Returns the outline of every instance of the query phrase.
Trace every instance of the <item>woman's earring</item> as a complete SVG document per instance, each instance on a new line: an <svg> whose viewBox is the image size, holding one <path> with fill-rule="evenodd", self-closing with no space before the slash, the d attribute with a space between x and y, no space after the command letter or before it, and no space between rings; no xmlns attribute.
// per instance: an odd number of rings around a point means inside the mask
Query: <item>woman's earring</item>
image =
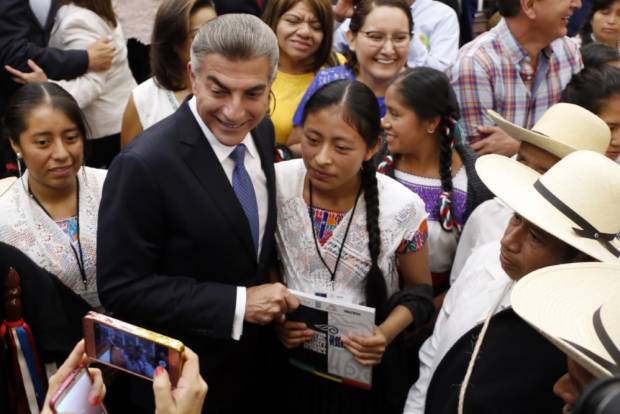
<svg viewBox="0 0 620 414"><path fill-rule="evenodd" d="M426 131L430 134L434 134L435 132L435 130L433 129L429 129Z"/></svg>
<svg viewBox="0 0 620 414"><path fill-rule="evenodd" d="M21 162L22 158L21 154L22 153L18 152L16 154L17 167L18 171L18 175L21 179L22 173Z"/></svg>

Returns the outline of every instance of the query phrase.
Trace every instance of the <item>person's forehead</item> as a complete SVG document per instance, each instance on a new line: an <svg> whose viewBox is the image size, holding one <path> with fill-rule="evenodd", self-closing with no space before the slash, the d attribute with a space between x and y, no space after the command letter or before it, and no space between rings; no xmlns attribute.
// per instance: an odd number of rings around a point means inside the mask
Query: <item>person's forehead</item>
<svg viewBox="0 0 620 414"><path fill-rule="evenodd" d="M199 76L205 79L216 79L230 89L241 87L244 89L260 85L266 85L269 80L271 72L269 61L267 56L263 56L247 59L238 59L226 57L212 52L201 59L201 70Z"/></svg>

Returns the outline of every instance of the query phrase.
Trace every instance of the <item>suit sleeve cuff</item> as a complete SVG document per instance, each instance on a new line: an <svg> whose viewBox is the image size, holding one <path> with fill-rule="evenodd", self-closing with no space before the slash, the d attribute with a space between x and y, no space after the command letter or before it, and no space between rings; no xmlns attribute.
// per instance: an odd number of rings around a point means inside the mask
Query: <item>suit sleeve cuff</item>
<svg viewBox="0 0 620 414"><path fill-rule="evenodd" d="M243 332L243 324L245 312L246 300L246 287L237 287L236 298L235 312L233 321L232 334L232 338L235 340L240 340Z"/></svg>

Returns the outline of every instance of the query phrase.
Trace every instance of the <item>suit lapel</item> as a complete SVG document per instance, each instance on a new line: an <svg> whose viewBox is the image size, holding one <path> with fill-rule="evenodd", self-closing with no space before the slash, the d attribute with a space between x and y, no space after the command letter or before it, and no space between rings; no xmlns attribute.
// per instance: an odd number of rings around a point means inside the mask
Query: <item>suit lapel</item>
<svg viewBox="0 0 620 414"><path fill-rule="evenodd" d="M263 122L252 131L252 137L259 154L261 161L261 165L266 177L268 197L267 218L265 225L265 230L263 234L261 253L259 263L263 263L271 258L266 255L271 255L271 249L268 248L267 244L272 239L270 233L275 227L276 212L275 197L276 193L275 182L275 173L273 159L273 153L272 148L274 140L274 136L268 136L261 128Z"/></svg>
<svg viewBox="0 0 620 414"><path fill-rule="evenodd" d="M210 199L218 208L221 213L227 220L232 230L239 238L243 245L256 260L256 252L251 236L250 227L247 218L219 161L193 116L186 101L177 111L174 116L178 118L179 132L179 138L181 146L181 154L184 160L197 179L201 186L208 194Z"/></svg>

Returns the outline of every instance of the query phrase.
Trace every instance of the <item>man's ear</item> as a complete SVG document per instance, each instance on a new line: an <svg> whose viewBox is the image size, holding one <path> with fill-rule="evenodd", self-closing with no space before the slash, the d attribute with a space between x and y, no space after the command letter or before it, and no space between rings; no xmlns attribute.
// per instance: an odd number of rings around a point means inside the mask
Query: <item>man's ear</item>
<svg viewBox="0 0 620 414"><path fill-rule="evenodd" d="M194 73L192 69L192 64L190 60L187 65L187 69L189 76L190 81L192 85L192 89L195 82L195 77Z"/></svg>

